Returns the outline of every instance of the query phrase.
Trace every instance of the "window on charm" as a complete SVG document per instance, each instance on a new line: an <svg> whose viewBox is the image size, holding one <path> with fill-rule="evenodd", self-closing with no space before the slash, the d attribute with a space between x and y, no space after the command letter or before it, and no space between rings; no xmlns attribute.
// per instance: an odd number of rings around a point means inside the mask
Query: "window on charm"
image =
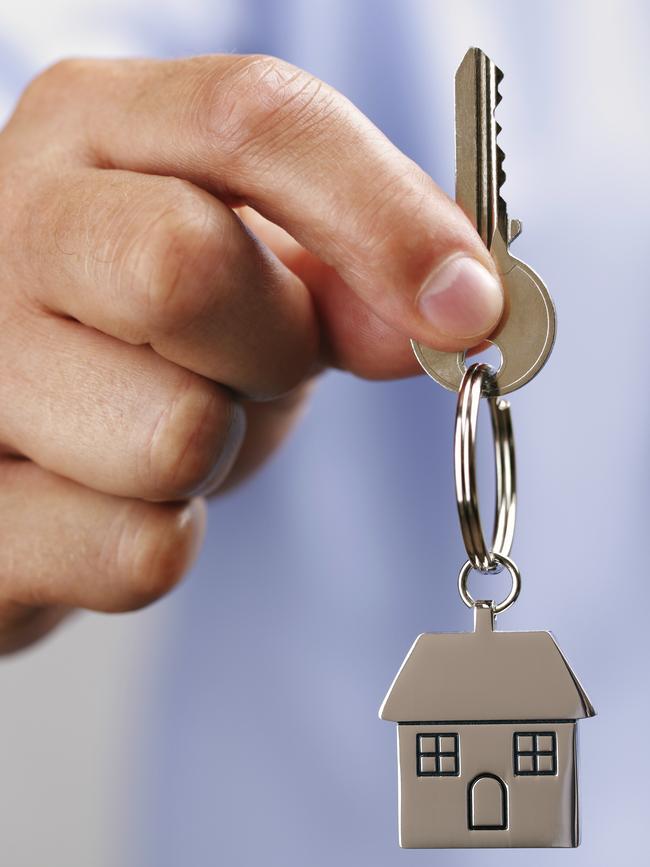
<svg viewBox="0 0 650 867"><path fill-rule="evenodd" d="M458 776L460 772L459 751L459 736L455 733L443 733L439 734L417 734L417 775L425 777L430 776Z"/></svg>
<svg viewBox="0 0 650 867"><path fill-rule="evenodd" d="M514 774L522 776L553 775L557 774L557 742L555 732L516 732L514 736Z"/></svg>

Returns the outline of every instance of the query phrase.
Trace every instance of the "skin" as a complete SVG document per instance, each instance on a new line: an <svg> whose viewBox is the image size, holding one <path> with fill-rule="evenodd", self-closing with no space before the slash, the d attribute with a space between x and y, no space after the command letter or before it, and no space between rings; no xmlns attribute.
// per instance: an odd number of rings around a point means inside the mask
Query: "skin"
<svg viewBox="0 0 650 867"><path fill-rule="evenodd" d="M492 260L464 215L418 166L401 153L345 98L309 74L273 57L226 55L170 61L64 61L45 71L28 86L0 139L0 305L0 533L0 652L10 652L37 640L76 607L116 613L144 606L168 592L186 572L201 542L205 521L204 496L238 485L275 450L295 422L319 372L331 365L370 379L401 377L419 372L407 339L412 336L436 348L452 350L474 345L492 329L455 340L422 317L415 300L424 280L449 256L464 252L494 273Z"/></svg>

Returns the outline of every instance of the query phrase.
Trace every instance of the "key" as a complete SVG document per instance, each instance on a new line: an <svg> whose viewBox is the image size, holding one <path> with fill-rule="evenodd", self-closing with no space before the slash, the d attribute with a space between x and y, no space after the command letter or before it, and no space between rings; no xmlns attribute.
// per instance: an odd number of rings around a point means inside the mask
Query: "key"
<svg viewBox="0 0 650 867"><path fill-rule="evenodd" d="M504 154L496 141L501 128L495 119L495 110L501 99L498 87L504 75L480 48L470 48L458 68L455 79L456 163L456 201L469 217L494 259L506 292L506 309L500 325L489 339L501 351L502 363L495 375L497 393L502 395L516 390L531 380L545 364L554 344L556 319L553 303L541 278L527 265L510 254L509 245L521 232L521 221L508 219L506 203L500 192L506 177L503 169ZM445 352L431 349L412 339L413 350L424 370L437 382L450 390L458 391L465 371L465 352Z"/></svg>

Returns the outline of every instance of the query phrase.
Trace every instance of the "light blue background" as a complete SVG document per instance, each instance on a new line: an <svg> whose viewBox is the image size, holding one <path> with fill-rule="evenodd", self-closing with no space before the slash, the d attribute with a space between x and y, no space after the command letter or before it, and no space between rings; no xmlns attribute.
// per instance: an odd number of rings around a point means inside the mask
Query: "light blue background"
<svg viewBox="0 0 650 867"><path fill-rule="evenodd" d="M191 577L169 602L173 613L165 647L151 666L149 700L133 710L132 779L125 782L123 865L349 865L550 863L554 858L596 867L621 856L639 864L644 850L649 777L645 546L648 535L648 390L647 386L649 141L647 6L639 2L330 2L214 2L121 8L89 3L87 28L119 28L156 56L219 51L260 51L284 56L340 88L449 191L453 192L453 71L469 44L480 44L506 72L500 109L511 215L523 219L524 233L512 250L544 275L559 309L557 349L539 379L513 397L521 498L514 554L524 574L521 601L499 623L504 629L551 628L581 678L600 716L580 724L583 843L578 851L401 852L397 847L395 732L375 717L384 692L418 632L470 628L470 617L456 596L455 579L463 555L452 496L451 435L454 398L424 378L374 385L337 373L324 377L301 427L274 460L247 486L211 505L208 540ZM17 92L34 69L29 47L11 40L0 64L4 90Z"/></svg>

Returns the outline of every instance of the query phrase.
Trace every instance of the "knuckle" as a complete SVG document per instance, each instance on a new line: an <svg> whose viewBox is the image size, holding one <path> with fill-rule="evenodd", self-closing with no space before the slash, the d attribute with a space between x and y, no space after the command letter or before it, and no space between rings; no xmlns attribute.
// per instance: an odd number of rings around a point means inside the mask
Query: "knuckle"
<svg viewBox="0 0 650 867"><path fill-rule="evenodd" d="M87 59L73 58L64 58L46 67L38 73L26 87L21 98L22 103L29 102L33 100L51 99L53 95L68 91L70 87L87 75L88 71L95 67L95 62Z"/></svg>
<svg viewBox="0 0 650 867"><path fill-rule="evenodd" d="M233 161L245 157L250 158L250 152L262 148L268 157L269 150L280 149L308 129L316 136L319 122L325 120L341 98L337 93L311 74L283 60L272 56L258 54L239 57L224 70L220 69L202 79L199 98L193 103L198 110L197 118L204 127L203 132L211 136L218 131L220 149Z"/></svg>
<svg viewBox="0 0 650 867"><path fill-rule="evenodd" d="M85 121L88 102L97 98L99 76L103 79L116 69L116 61L70 58L58 61L40 72L24 89L6 129L27 133L22 142L23 155L42 160L43 153L50 153L59 164L70 160L73 152L85 162L92 158L92 148L89 143ZM34 135L34 121L41 127L41 135Z"/></svg>
<svg viewBox="0 0 650 867"><path fill-rule="evenodd" d="M155 602L173 589L184 576L192 560L200 530L192 504L138 504L130 508L122 522L114 548L116 552L115 565L120 591L115 597L112 609L118 611L135 610Z"/></svg>
<svg viewBox="0 0 650 867"><path fill-rule="evenodd" d="M133 242L129 243L123 266L132 289L131 296L135 309L134 314L137 321L153 335L183 328L202 315L209 300L209 293L205 291L207 282L213 280L224 254L225 234L211 203L194 189L190 183L181 180L167 179L165 201L144 224Z"/></svg>
<svg viewBox="0 0 650 867"><path fill-rule="evenodd" d="M141 465L142 487L150 500L171 500L187 497L213 477L218 470L227 442L232 416L232 407L219 386L194 374L188 374L170 401L166 403L144 445L144 460Z"/></svg>

